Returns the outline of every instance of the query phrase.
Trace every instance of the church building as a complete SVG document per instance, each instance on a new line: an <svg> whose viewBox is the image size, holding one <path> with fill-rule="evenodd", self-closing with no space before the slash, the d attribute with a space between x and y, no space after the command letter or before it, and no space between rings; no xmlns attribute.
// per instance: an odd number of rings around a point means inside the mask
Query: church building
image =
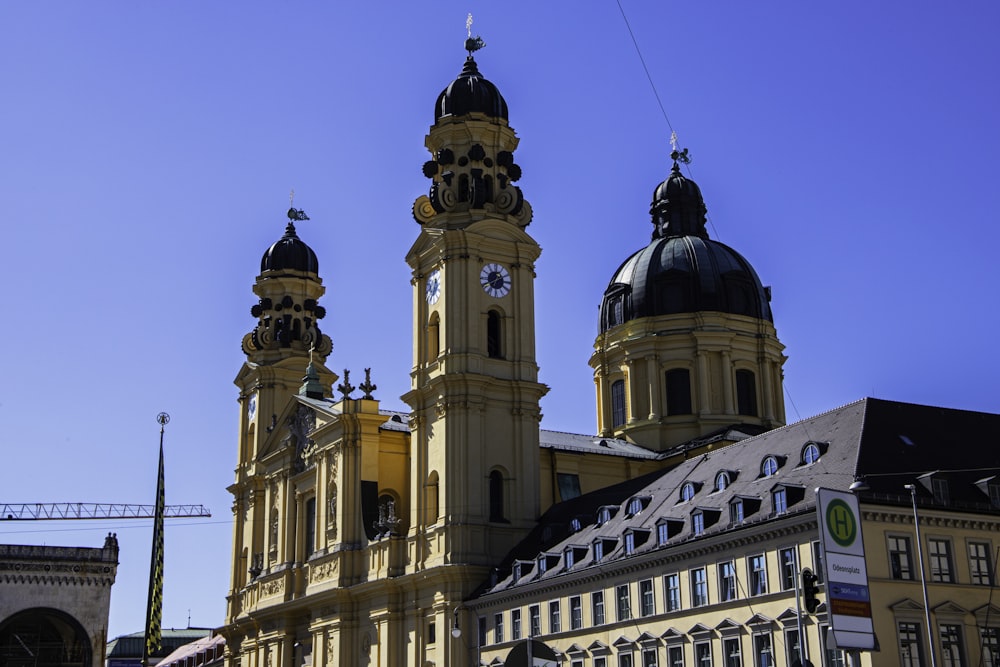
<svg viewBox="0 0 1000 667"><path fill-rule="evenodd" d="M532 213L515 156L519 140L508 120L508 105L496 86L482 76L472 55L482 44L470 38L462 71L436 98L423 169L430 189L412 205L419 230L407 255L413 293L413 361L406 413L381 409L370 374L338 376L328 365L333 340L319 326L325 314L318 256L297 234L304 212L291 208L284 235L264 252L255 285L254 328L242 339L246 361L236 377L242 411L234 494L233 563L225 635L229 667L502 665L522 641L539 637L570 667L788 666L806 654L817 664L843 665L844 654L827 637L824 605L805 627L797 623L795 587L801 563L819 568L813 488L823 484L846 491L858 475L890 476L892 456L910 456L908 470L930 471L936 450L930 443L908 446L943 423L942 439L999 426L995 415L951 414L870 399L786 428L782 384L783 347L773 325L769 290L740 253L708 237L705 202L698 186L681 172L688 153L674 149L669 176L652 190L650 242L622 262L603 293L599 331L591 358L597 401L596 435L541 430L540 400L546 393L536 360L534 282L541 249L529 232ZM937 601L938 627L923 627L911 560L905 497L866 495L865 531L881 560L878 633L890 664L919 664L922 637L969 656L988 655L972 643L998 641L996 629L970 630L993 606L979 594L992 586L991 541L976 536L976 530L998 531L993 479L951 479L969 516L948 519L948 474L930 472L912 480L938 519L933 539L953 560ZM982 462L976 450L953 445L969 468ZM965 578L987 589L955 589Z"/></svg>
<svg viewBox="0 0 1000 667"><path fill-rule="evenodd" d="M246 667L283 667L302 664L459 665L469 658L465 643L450 634L456 623L474 623L464 605L552 505L668 466L784 423L780 370L784 357L772 323L767 292L748 262L735 251L708 238L701 190L680 173L678 152L670 176L654 190L652 242L621 264L604 295L599 336L591 359L598 398L598 433L593 436L541 431L539 401L548 389L539 381L535 347L534 280L541 249L528 231L533 209L517 184L523 172L515 157L519 140L508 121L508 105L496 86L479 74L472 39L461 73L438 95L426 144L431 156L422 169L430 182L428 194L415 200L412 215L421 226L406 259L413 273L413 362L407 414L380 409L371 378L340 377L326 366L332 339L321 330L323 285L316 253L299 238L295 225L305 214L292 208L284 235L265 252L253 290L258 299L250 311L257 324L243 339L246 362L236 378L242 409L234 498L233 567L226 628L231 664Z"/></svg>

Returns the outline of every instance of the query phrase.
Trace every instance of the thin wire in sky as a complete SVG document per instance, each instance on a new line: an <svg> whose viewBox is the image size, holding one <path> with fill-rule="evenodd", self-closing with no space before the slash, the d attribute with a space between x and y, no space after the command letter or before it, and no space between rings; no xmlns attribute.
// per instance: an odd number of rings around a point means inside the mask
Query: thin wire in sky
<svg viewBox="0 0 1000 667"><path fill-rule="evenodd" d="M631 38L644 71L649 82L653 93L670 131L673 133L674 129L659 95L644 58L636 38L625 13L620 0L616 1L624 22Z"/></svg>

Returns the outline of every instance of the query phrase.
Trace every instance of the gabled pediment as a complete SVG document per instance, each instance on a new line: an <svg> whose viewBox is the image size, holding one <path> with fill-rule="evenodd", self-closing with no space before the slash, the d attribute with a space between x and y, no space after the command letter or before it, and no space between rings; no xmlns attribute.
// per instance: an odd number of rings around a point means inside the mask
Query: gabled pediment
<svg viewBox="0 0 1000 667"><path fill-rule="evenodd" d="M688 634L694 637L704 636L708 635L713 632L712 629L699 622L693 626L688 630Z"/></svg>
<svg viewBox="0 0 1000 667"><path fill-rule="evenodd" d="M923 605L909 598L905 598L889 605L889 608L895 613L904 612L923 612Z"/></svg>
<svg viewBox="0 0 1000 667"><path fill-rule="evenodd" d="M760 613L756 613L744 624L758 629L765 626L769 626L773 624L774 620Z"/></svg>
<svg viewBox="0 0 1000 667"><path fill-rule="evenodd" d="M585 657L587 653L586 649L575 643L566 650L566 654L574 658L580 658Z"/></svg>
<svg viewBox="0 0 1000 667"><path fill-rule="evenodd" d="M648 632L643 632L636 640L637 643L644 646L657 643L658 642L658 638Z"/></svg>
<svg viewBox="0 0 1000 667"><path fill-rule="evenodd" d="M982 626L987 618L991 619L991 620L1000 618L1000 606L990 603L985 604L970 611L976 617L978 625Z"/></svg>
<svg viewBox="0 0 1000 667"><path fill-rule="evenodd" d="M777 616L777 621L784 625L796 624L799 617L795 609L790 607Z"/></svg>
<svg viewBox="0 0 1000 667"><path fill-rule="evenodd" d="M599 640L596 640L590 644L588 648L592 655L603 655L610 654L611 651L608 645L604 643Z"/></svg>
<svg viewBox="0 0 1000 667"><path fill-rule="evenodd" d="M737 622L729 618L725 618L715 626L715 630L724 635L729 635L741 632L742 628Z"/></svg>
<svg viewBox="0 0 1000 667"><path fill-rule="evenodd" d="M931 608L936 615L941 615L962 616L969 612L968 610L951 601L945 601Z"/></svg>
<svg viewBox="0 0 1000 667"><path fill-rule="evenodd" d="M613 642L613 646L619 649L626 648L635 648L635 642L623 636L621 636Z"/></svg>
<svg viewBox="0 0 1000 667"><path fill-rule="evenodd" d="M670 644L686 641L686 635L674 627L670 627L659 636L667 643Z"/></svg>

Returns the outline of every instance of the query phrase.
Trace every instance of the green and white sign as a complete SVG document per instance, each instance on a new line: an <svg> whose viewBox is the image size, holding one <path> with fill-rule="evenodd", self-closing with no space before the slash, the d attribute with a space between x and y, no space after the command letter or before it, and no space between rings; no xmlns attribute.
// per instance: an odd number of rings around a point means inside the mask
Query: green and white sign
<svg viewBox="0 0 1000 667"><path fill-rule="evenodd" d="M872 650L875 646L867 572L862 534L861 515L858 500L853 494L820 487L817 491L817 516L824 556L823 563L825 576L828 611L836 644L840 648Z"/></svg>

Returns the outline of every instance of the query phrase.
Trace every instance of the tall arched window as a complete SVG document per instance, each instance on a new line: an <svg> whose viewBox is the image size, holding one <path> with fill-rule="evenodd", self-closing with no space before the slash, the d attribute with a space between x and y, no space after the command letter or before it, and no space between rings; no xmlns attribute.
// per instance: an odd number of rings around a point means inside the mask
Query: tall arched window
<svg viewBox="0 0 1000 667"><path fill-rule="evenodd" d="M679 368L666 371L667 407L667 416L692 414L690 374L688 369Z"/></svg>
<svg viewBox="0 0 1000 667"><path fill-rule="evenodd" d="M436 471L432 471L428 477L425 489L425 519L426 523L431 524L435 523L439 516L439 490L438 475Z"/></svg>
<svg viewBox="0 0 1000 667"><path fill-rule="evenodd" d="M625 386L624 380L617 380L611 384L611 392L612 426L617 427L626 423L626 409Z"/></svg>
<svg viewBox="0 0 1000 667"><path fill-rule="evenodd" d="M743 415L758 416L755 376L753 372L749 370L737 370L735 374L736 378L737 402L738 414Z"/></svg>
<svg viewBox="0 0 1000 667"><path fill-rule="evenodd" d="M494 310L490 310L487 315L487 353L490 358L503 358L502 339L502 319L499 313Z"/></svg>
<svg viewBox="0 0 1000 667"><path fill-rule="evenodd" d="M494 522L501 522L505 520L504 515L504 482L502 473L495 470L489 474L489 521Z"/></svg>
<svg viewBox="0 0 1000 667"><path fill-rule="evenodd" d="M425 351L425 362L430 363L436 360L440 352L440 318L437 312L432 314L428 323L427 334L427 348Z"/></svg>

